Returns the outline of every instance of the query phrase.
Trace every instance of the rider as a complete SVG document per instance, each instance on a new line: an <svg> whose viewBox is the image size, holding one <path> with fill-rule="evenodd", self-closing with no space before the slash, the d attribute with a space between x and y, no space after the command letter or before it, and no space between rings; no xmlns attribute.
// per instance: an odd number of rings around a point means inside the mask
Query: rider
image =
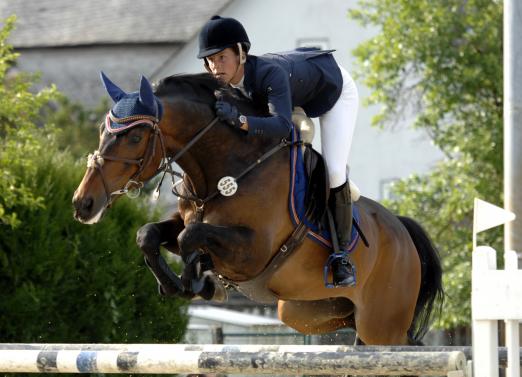
<svg viewBox="0 0 522 377"><path fill-rule="evenodd" d="M351 197L347 174L347 164L355 125L358 106L358 93L354 81L346 70L338 65L331 54L334 50L300 49L284 53L259 56L247 55L251 44L247 34L241 23L235 19L213 16L203 27L199 35L199 52L197 57L204 60L205 69L219 80L241 91L243 95L255 101L261 101L268 105L270 115L266 117L246 116L240 114L235 106L222 100L216 101L216 115L223 121L252 135L279 138L287 137L291 129L291 115L293 106L301 106L309 117L320 117L322 153L328 167L330 187L329 207L333 214L340 249L346 249L351 240L352 216L352 208ZM347 258L336 258L332 264L333 282L335 286L355 286L354 268Z"/></svg>

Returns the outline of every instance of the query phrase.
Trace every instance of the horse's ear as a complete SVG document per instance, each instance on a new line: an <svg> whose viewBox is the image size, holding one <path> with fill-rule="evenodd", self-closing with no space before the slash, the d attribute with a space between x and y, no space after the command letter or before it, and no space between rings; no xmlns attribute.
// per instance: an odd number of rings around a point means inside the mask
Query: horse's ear
<svg viewBox="0 0 522 377"><path fill-rule="evenodd" d="M126 95L126 93L115 84L101 71L100 73L100 77L105 88L112 100L116 103Z"/></svg>
<svg viewBox="0 0 522 377"><path fill-rule="evenodd" d="M140 102L146 106L153 111L156 112L156 107L155 98L152 87L149 81L143 76L142 75L140 85L139 98Z"/></svg>

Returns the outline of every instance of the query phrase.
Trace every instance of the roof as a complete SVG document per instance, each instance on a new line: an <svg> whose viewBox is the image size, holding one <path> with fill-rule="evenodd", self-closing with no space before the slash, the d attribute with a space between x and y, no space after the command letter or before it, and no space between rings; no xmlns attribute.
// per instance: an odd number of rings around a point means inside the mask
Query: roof
<svg viewBox="0 0 522 377"><path fill-rule="evenodd" d="M188 309L189 316L197 318L230 324L238 326L243 326L247 327L252 326L283 326L283 323L277 319L230 310L208 306L199 306L195 307L191 306Z"/></svg>
<svg viewBox="0 0 522 377"><path fill-rule="evenodd" d="M51 47L106 44L139 43L183 43L192 38L212 15L218 14L231 0L207 0L203 1L185 0L94 0L82 1L60 0L2 0L0 4L0 21L13 14L17 16L16 30L10 35L9 42L18 48L26 47Z"/></svg>

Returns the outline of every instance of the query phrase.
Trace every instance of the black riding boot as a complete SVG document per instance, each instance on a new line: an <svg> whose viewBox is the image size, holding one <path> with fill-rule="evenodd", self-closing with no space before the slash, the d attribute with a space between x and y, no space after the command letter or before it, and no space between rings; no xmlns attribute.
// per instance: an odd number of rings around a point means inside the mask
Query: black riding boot
<svg viewBox="0 0 522 377"><path fill-rule="evenodd" d="M329 207L332 213L336 230L340 250L347 249L350 244L351 240L352 219L353 219L351 195L349 184L347 181L344 185L334 188L330 190ZM333 282L334 286L348 287L355 286L355 269L348 257L343 258L336 258L332 264Z"/></svg>

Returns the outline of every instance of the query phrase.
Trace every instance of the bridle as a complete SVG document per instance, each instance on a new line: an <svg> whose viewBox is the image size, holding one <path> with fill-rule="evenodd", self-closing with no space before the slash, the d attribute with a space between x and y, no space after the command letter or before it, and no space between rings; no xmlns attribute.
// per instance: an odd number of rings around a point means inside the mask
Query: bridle
<svg viewBox="0 0 522 377"><path fill-rule="evenodd" d="M301 145L302 141L293 142L283 139L262 155L235 177L223 177L218 185L218 189L211 193L206 198L200 198L185 185L185 189L189 194L181 194L177 189L177 183L174 183L174 175L183 179L179 183L183 182L184 175L172 170L172 163L176 162L202 137L220 120L217 116L202 129L180 150L172 157L167 157L164 139L162 132L158 125L159 121L156 117L148 115L136 115L123 118L117 118L109 111L105 122L107 131L111 133L116 133L107 126L109 120L119 123L133 122L116 131L120 132L139 125L144 125L151 128L152 134L149 138L148 146L142 158L136 159L128 159L101 154L98 149L88 156L87 167L96 169L100 175L103 183L107 199L106 208L111 205L113 196L125 194L132 198L137 197L145 183L138 178L155 154L157 140L159 139L161 148L162 158L160 165L152 176L153 177L162 172L164 173L155 190L157 195L166 175L170 174L173 181L172 193L178 197L192 202L196 209L196 221L202 221L205 204L220 194L224 196L232 196L237 188L237 181L242 178L261 163L280 150L291 145ZM105 160L138 165L138 169L121 189L110 192L102 167ZM225 192L231 187L235 187L229 194ZM222 180L225 184L219 187Z"/></svg>
<svg viewBox="0 0 522 377"><path fill-rule="evenodd" d="M148 126L151 130L151 134L149 137L147 148L141 158L135 159L130 159L118 157L100 153L97 149L87 157L87 167L95 169L99 174L103 183L104 188L107 199L106 208L111 205L113 196L118 195L126 194L130 197L137 197L144 184L139 178L142 173L156 152L156 145L159 138L161 151L163 157L162 162L154 174L154 176L165 169L166 153L164 138L158 125L159 121L155 116L145 115L136 115L123 118L117 118L110 111L105 118L106 128L109 133L115 133L108 128L109 120L119 123L130 123L117 132L121 132L137 126ZM138 169L128 180L126 184L121 189L110 192L102 167L105 161L114 161L123 163L136 165Z"/></svg>
<svg viewBox="0 0 522 377"><path fill-rule="evenodd" d="M132 198L139 196L141 189L145 183L139 179L141 174L148 165L155 154L157 141L159 140L161 149L162 157L160 165L152 176L153 177L162 172L164 173L156 189L158 193L161 185L166 174L173 176L183 177L180 173L176 172L172 169L172 163L174 163L194 145L208 130L216 124L219 119L216 117L204 128L197 133L175 156L168 158L165 145L164 137L159 126L159 121L155 116L145 115L135 115L123 118L116 118L110 110L105 119L106 130L112 134L116 133L108 127L109 120L118 123L130 123L117 131L120 132L127 130L139 125L149 127L152 133L149 137L147 148L143 156L137 159L129 159L103 154L98 150L88 155L87 162L87 167L95 169L100 175L104 188L107 200L106 208L111 205L113 196L125 194ZM126 184L120 189L111 192L102 168L105 160L137 165L138 169L128 180Z"/></svg>

